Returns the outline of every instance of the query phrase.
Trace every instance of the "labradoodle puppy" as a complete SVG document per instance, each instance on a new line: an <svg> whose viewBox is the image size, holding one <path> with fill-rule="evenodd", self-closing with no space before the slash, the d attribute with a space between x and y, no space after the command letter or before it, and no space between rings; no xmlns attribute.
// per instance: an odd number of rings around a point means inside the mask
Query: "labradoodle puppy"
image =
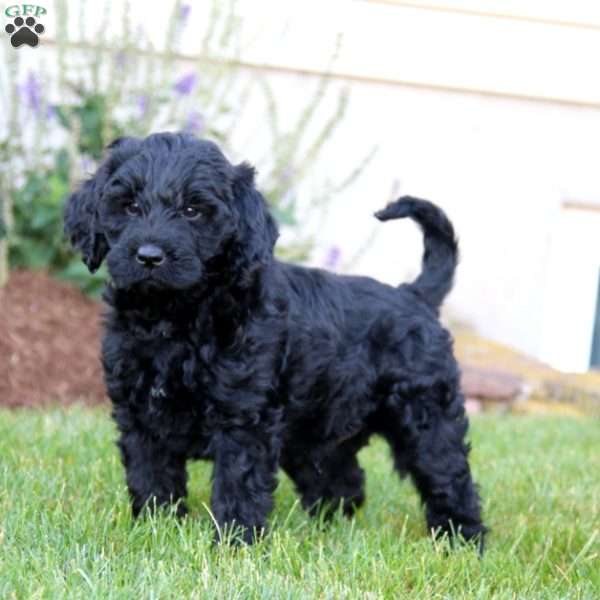
<svg viewBox="0 0 600 600"><path fill-rule="evenodd" d="M262 532L273 501L279 466L292 478L307 510L314 512L323 506L326 515L339 506L349 516L364 500L364 475L356 455L374 433L388 440L399 474L410 474L424 502L429 529L482 543L484 534L479 499L468 465L467 424L451 337L438 321L439 307L451 287L457 260L457 244L451 224L441 210L427 201L403 197L375 215L381 222L410 216L423 228L425 249L422 272L413 283L390 287L367 277L342 276L280 262L272 254L279 232L261 194L255 189L253 168L246 164L232 165L214 143L183 134L161 133L142 139L125 138L114 141L97 173L67 200L65 232L92 272L105 260L111 277L104 296L108 308L102 352L105 379L120 437L118 441L135 516L146 506L175 505L176 514L185 515L186 460L204 458L214 461L211 508L220 529L233 526L248 543Z"/></svg>

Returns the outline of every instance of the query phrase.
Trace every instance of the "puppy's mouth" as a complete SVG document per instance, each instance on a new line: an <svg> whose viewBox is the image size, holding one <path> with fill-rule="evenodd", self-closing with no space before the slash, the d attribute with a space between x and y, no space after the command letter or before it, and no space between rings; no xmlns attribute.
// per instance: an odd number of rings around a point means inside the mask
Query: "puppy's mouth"
<svg viewBox="0 0 600 600"><path fill-rule="evenodd" d="M149 273L145 278L133 284L131 287L135 287L140 292L147 294L166 289L168 287L162 282Z"/></svg>
<svg viewBox="0 0 600 600"><path fill-rule="evenodd" d="M140 293L149 294L161 290L166 290L172 287L161 274L158 269L135 269L122 270L119 268L112 268L109 263L109 273L114 287L125 291L129 290Z"/></svg>
<svg viewBox="0 0 600 600"><path fill-rule="evenodd" d="M187 255L176 257L170 255L163 261L156 265L142 264L132 256L129 251L125 252L120 248L114 248L108 256L107 261L108 270L115 288L123 290L131 290L146 294L152 294L158 291L184 291L197 286L203 280L205 270L201 261Z"/></svg>
<svg viewBox="0 0 600 600"><path fill-rule="evenodd" d="M135 290L143 293L150 294L159 291L176 290L181 288L182 286L178 285L177 282L165 279L159 270L149 270L127 283L124 287L134 288ZM188 286L183 286L184 288Z"/></svg>
<svg viewBox="0 0 600 600"><path fill-rule="evenodd" d="M162 292L170 291L174 292L181 291L185 291L197 287L202 280L198 273L191 278L189 273L171 270L166 272L161 268L149 269L135 273L129 273L127 277L121 277L116 273L111 273L114 285L120 289L133 291L145 295L150 295Z"/></svg>

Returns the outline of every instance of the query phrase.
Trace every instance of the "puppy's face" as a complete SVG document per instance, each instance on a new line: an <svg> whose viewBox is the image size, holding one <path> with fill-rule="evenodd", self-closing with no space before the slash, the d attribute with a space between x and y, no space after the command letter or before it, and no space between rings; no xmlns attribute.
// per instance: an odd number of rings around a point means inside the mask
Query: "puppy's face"
<svg viewBox="0 0 600 600"><path fill-rule="evenodd" d="M234 170L214 144L206 142L170 150L161 145L152 145L125 160L107 179L98 211L99 224L108 242L107 267L116 286L124 288L135 286L186 289L200 282L211 260L224 251L224 246L232 238L237 226L237 216L232 208L233 196Z"/></svg>
<svg viewBox="0 0 600 600"><path fill-rule="evenodd" d="M113 144L109 156L92 179L69 199L65 217L65 228L74 246L82 250L85 262L91 270L96 269L105 257L114 286L125 289L132 288L150 292L155 289L185 290L200 283L216 270L229 271L232 278L243 279L244 272L269 260L277 235L275 225L253 183L253 170L247 165L232 166L215 144L181 134L157 134L142 140L124 138Z"/></svg>

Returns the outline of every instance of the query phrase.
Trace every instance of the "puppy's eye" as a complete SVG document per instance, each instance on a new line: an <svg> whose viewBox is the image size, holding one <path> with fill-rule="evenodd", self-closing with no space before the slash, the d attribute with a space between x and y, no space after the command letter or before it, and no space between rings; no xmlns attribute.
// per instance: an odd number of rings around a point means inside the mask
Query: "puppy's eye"
<svg viewBox="0 0 600 600"><path fill-rule="evenodd" d="M185 206L181 211L184 217L189 220L194 220L198 218L203 214L199 208L194 206Z"/></svg>
<svg viewBox="0 0 600 600"><path fill-rule="evenodd" d="M140 205L136 202L130 202L126 204L125 203L124 209L125 207L125 212L130 216L137 216L141 215L141 209Z"/></svg>

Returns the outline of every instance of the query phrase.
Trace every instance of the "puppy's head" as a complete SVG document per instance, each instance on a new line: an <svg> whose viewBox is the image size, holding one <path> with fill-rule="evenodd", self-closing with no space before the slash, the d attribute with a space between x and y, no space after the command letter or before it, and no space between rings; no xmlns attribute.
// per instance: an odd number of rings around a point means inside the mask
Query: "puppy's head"
<svg viewBox="0 0 600 600"><path fill-rule="evenodd" d="M96 270L105 258L113 282L117 288L186 290L216 276L222 281L246 285L252 280L252 274L270 261L277 236L277 229L264 200L254 187L254 170L246 164L232 166L214 143L185 134L160 133L143 139L123 138L112 143L107 157L94 176L68 199L65 214L65 231L74 247L82 252L83 260L91 271Z"/></svg>

